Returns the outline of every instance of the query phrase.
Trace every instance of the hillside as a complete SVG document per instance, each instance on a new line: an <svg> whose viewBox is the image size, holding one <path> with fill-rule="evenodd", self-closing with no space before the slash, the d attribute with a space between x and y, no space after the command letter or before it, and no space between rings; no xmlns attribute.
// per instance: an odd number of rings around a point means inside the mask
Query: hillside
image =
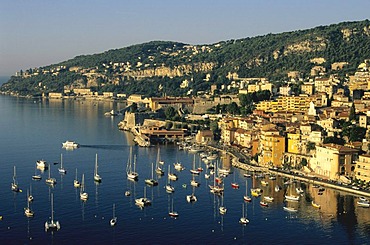
<svg viewBox="0 0 370 245"><path fill-rule="evenodd" d="M191 89L195 92L201 90L208 90L211 84L229 84L228 73L235 73L240 77L266 77L273 81L286 79L288 71L299 71L303 77L309 76L311 68L319 64L329 70L332 63L337 62L349 62L342 74L354 72L357 66L365 59L370 59L370 20L354 22L346 22L304 30L232 40L206 45L191 45L182 43L162 41L155 41L107 51L99 54L79 56L61 63L19 72L0 88L4 92L12 92L23 95L36 95L45 92L62 92L64 87L75 88L92 88L97 91L112 91L129 94L138 93L149 95L158 95L162 93L169 95L182 95ZM182 82L185 88L179 88Z"/></svg>

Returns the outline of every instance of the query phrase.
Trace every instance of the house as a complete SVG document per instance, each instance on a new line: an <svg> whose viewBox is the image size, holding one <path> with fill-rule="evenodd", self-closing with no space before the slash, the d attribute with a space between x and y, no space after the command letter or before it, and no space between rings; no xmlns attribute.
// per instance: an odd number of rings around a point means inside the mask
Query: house
<svg viewBox="0 0 370 245"><path fill-rule="evenodd" d="M359 155L358 161L356 161L356 165L354 177L357 179L367 183L370 183L370 156L369 154L365 154L363 155Z"/></svg>
<svg viewBox="0 0 370 245"><path fill-rule="evenodd" d="M311 159L310 163L310 167L315 173L324 177L331 180L336 180L340 179L340 176L353 177L355 173L356 163L358 156L359 151L355 149L348 147L331 143L329 144L325 144L321 146L316 146L316 152L315 156Z"/></svg>

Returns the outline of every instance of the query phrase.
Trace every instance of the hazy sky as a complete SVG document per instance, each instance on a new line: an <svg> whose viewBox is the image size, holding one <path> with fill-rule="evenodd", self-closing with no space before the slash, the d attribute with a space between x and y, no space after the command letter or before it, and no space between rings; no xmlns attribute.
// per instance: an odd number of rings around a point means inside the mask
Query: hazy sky
<svg viewBox="0 0 370 245"><path fill-rule="evenodd" d="M222 0L73 0L0 0L0 75L13 75L15 71L57 63L82 54L100 53L107 50L155 40L177 41L192 44L209 44L224 40L252 37L269 33L279 33L288 31L312 28L316 26L334 24L345 21L353 21L369 19L370 13L370 0Z"/></svg>

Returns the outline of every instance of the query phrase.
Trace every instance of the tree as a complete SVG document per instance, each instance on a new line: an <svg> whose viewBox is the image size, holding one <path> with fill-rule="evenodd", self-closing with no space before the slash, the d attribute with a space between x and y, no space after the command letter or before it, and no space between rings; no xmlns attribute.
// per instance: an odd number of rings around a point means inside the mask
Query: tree
<svg viewBox="0 0 370 245"><path fill-rule="evenodd" d="M136 103L133 103L130 108L130 112L134 113L137 111L137 107L138 108Z"/></svg>
<svg viewBox="0 0 370 245"><path fill-rule="evenodd" d="M349 117L349 121L355 121L356 119L355 106L353 102L352 105L350 109Z"/></svg>
<svg viewBox="0 0 370 245"><path fill-rule="evenodd" d="M172 120L176 115L177 114L175 108L173 107L167 107L165 110L165 115L167 120Z"/></svg>
<svg viewBox="0 0 370 245"><path fill-rule="evenodd" d="M237 102L233 102L229 104L228 104L226 108L227 112L228 112L233 115L238 114L240 114L239 108L237 104L235 103Z"/></svg>

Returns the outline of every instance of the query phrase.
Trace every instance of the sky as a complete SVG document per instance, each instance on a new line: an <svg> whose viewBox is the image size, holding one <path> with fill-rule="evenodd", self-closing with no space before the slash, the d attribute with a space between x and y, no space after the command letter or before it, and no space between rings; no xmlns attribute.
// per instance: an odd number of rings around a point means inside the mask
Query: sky
<svg viewBox="0 0 370 245"><path fill-rule="evenodd" d="M147 42L155 40L174 41L190 44L211 44L226 40L253 37L270 33L278 33L313 28L318 26L334 24L346 21L357 21L370 19L370 0L213 0L37 0L0 0L0 76L12 76L16 71L53 64L70 59L78 55L99 53L109 50Z"/></svg>

